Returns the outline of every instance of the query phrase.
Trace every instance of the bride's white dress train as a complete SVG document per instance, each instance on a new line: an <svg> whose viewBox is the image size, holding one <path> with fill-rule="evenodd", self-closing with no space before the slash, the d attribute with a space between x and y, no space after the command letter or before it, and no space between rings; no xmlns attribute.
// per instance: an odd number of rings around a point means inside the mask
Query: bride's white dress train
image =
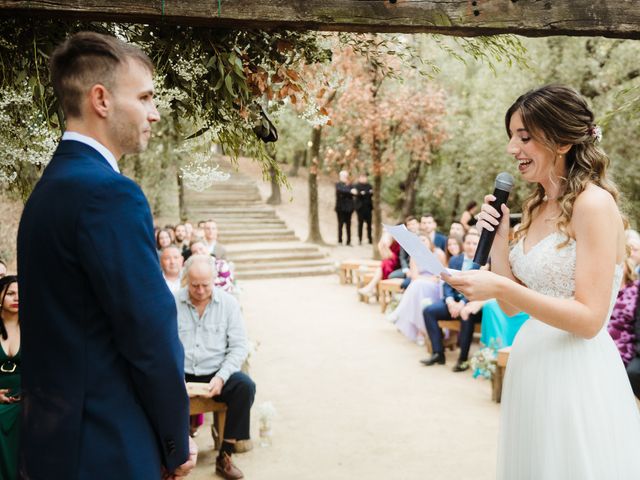
<svg viewBox="0 0 640 480"><path fill-rule="evenodd" d="M512 346L503 388L497 472L497 480L640 480L640 415L619 353L605 326L593 339L585 339L548 325L531 317L520 329ZM576 245L574 240L561 249L555 248L566 238L558 232L543 239L525 254L522 240L511 250L510 259L513 273L528 287L543 294L571 299L575 290ZM613 307L622 277L622 266L616 266L608 318Z"/></svg>

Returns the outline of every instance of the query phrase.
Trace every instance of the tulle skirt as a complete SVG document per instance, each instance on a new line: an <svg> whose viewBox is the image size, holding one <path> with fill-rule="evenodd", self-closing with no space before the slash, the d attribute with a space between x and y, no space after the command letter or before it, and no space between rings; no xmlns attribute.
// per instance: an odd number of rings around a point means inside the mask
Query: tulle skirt
<svg viewBox="0 0 640 480"><path fill-rule="evenodd" d="M614 343L605 327L592 339L586 340L531 318L522 326L515 339L509 359L503 387L497 473L498 480L629 480L640 479L640 414L622 361Z"/></svg>
<svg viewBox="0 0 640 480"><path fill-rule="evenodd" d="M427 335L423 317L423 311L426 307L442 298L442 287L441 283L430 278L419 277L411 282L405 291L399 304L394 313L398 320L395 323L398 330L410 340L415 341L419 334Z"/></svg>

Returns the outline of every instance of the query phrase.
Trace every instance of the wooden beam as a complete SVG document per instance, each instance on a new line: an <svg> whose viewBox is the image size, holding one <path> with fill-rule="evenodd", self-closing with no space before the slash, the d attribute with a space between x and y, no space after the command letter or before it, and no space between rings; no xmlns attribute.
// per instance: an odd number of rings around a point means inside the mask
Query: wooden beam
<svg viewBox="0 0 640 480"><path fill-rule="evenodd" d="M43 16L51 18L74 18L88 20L139 23L164 23L229 28L254 28L269 29L278 28L339 31L412 33L425 32L469 36L512 33L527 36L573 35L639 39L640 35L640 2L633 0L298 0L181 0L30 0L0 0L0 16Z"/></svg>

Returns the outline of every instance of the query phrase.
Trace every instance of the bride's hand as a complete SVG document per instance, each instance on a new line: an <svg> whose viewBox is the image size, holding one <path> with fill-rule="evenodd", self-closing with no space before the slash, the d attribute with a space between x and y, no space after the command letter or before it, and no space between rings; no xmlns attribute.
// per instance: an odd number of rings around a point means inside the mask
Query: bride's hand
<svg viewBox="0 0 640 480"><path fill-rule="evenodd" d="M443 279L456 290L462 293L468 301L480 301L498 297L502 285L503 277L489 271L481 270L471 270L457 273L453 275L443 275Z"/></svg>
<svg viewBox="0 0 640 480"><path fill-rule="evenodd" d="M494 195L489 194L484 197L484 202L477 217L477 226L481 229L485 229L492 231L497 228L496 236L494 240L494 245L499 242L506 246L508 244L509 232L509 210L507 206L503 204L501 207L502 214L502 218L498 221L499 213L490 203L496 200Z"/></svg>

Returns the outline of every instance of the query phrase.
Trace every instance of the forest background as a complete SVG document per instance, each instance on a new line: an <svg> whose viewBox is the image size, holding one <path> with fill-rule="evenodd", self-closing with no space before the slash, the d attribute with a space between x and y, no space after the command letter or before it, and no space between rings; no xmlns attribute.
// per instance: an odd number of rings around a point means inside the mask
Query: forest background
<svg viewBox="0 0 640 480"><path fill-rule="evenodd" d="M399 220L409 213L433 212L443 226L460 216L468 200L480 201L490 189L496 174L504 170L515 173L515 161L505 153L504 112L519 94L545 83L568 83L587 97L603 130L602 146L612 159L611 173L623 193L623 207L633 227L637 227L640 208L640 163L635 153L640 97L639 41L573 37L522 38L509 36L473 39L439 37L432 35L379 35L323 34L315 32L217 32L187 28L68 24L44 21L36 25L4 20L0 24L0 172L2 209L5 214L0 235L0 256L11 261L15 254L15 232L22 205L51 155L61 131L61 114L48 84L47 59L51 49L71 31L89 28L114 33L147 49L158 68L156 82L163 119L146 154L124 157L121 169L141 184L156 216L185 216L180 202L167 199L167 191L179 195L186 188L206 188L217 176L215 165L221 154L250 156L262 164L265 177L271 177L276 191L282 183L286 202L286 174L296 175L305 168L310 179L310 195L318 178L335 178L337 171L369 172L376 184L377 200L386 219ZM529 187L519 182L511 198L515 207L527 196ZM277 131L278 142L263 142L273 139L273 125Z"/></svg>

